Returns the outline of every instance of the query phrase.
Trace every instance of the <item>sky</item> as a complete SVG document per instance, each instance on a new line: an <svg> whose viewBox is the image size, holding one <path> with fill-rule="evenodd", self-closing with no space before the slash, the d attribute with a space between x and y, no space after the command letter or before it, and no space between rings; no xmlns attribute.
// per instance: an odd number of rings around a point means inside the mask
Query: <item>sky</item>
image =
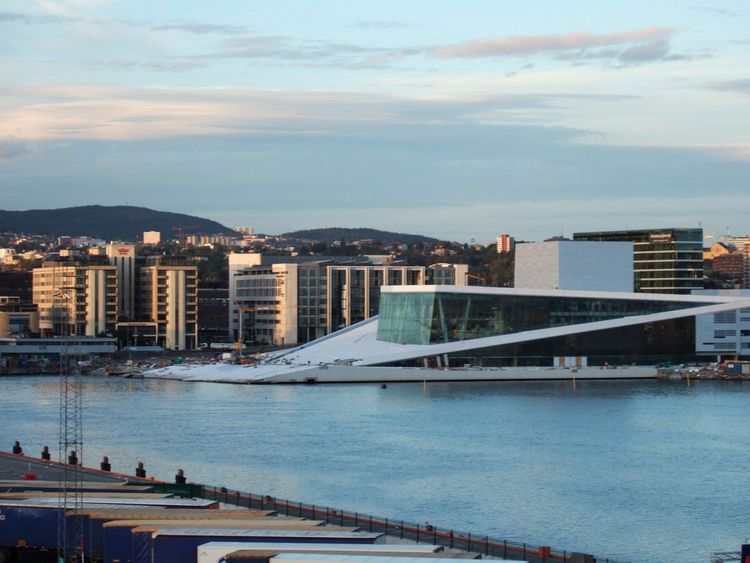
<svg viewBox="0 0 750 563"><path fill-rule="evenodd" d="M0 209L20 210L87 205L135 205L196 215L270 234L319 227L368 227L485 244L503 232L527 241L591 230L702 226L707 235L750 233L750 5L740 1L647 1L379 0L259 1L233 0L1 0L0 15Z"/></svg>

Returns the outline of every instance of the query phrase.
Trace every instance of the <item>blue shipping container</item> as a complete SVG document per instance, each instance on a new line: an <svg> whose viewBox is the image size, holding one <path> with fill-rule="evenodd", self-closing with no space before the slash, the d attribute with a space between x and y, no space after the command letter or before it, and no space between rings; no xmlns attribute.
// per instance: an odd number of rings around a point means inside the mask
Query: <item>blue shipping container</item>
<svg viewBox="0 0 750 563"><path fill-rule="evenodd" d="M211 541L236 541L252 543L258 542L279 543L332 543L373 544L383 541L384 535L380 533L358 532L339 532L284 530L245 530L223 529L165 529L155 532L134 530L132 534L133 556L133 563L182 563L195 560L197 547ZM106 558L105 563L111 563Z"/></svg>

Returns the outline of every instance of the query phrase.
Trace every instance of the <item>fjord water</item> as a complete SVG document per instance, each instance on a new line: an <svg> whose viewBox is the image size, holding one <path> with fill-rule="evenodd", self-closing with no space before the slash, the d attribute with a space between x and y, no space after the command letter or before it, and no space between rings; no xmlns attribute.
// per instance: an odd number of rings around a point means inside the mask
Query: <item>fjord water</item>
<svg viewBox="0 0 750 563"><path fill-rule="evenodd" d="M86 377L84 389L84 463L97 467L102 455L109 455L114 470L131 473L140 459L150 475L170 480L181 466L190 480L394 518L433 523L480 534L589 552L634 562L706 562L712 550L736 550L750 534L748 476L750 472L750 387L747 383L627 381L607 382L522 382L447 384L392 384L385 390L376 385L252 386ZM20 440L28 454L38 455L45 443L56 452L58 415L58 384L54 377L0 378L0 449L9 450L14 440Z"/></svg>

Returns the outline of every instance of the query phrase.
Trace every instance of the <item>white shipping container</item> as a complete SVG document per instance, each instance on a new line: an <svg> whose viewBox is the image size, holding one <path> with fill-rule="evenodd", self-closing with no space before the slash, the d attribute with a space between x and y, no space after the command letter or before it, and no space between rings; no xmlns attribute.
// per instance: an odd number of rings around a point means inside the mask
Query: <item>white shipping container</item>
<svg viewBox="0 0 750 563"><path fill-rule="evenodd" d="M276 556L271 559L271 563L444 563L451 558L445 557L418 558L411 556L357 555L330 554L283 553ZM492 559L493 563L500 562L508 562L512 560L504 560ZM523 563L516 560L512 563Z"/></svg>
<svg viewBox="0 0 750 563"><path fill-rule="evenodd" d="M345 544L341 543L331 544L274 543L209 542L197 547L197 563L219 563L228 554L239 550L260 553L275 552L279 553L318 554L343 554L391 556L400 555L414 557L430 557L444 550L442 546L419 544Z"/></svg>

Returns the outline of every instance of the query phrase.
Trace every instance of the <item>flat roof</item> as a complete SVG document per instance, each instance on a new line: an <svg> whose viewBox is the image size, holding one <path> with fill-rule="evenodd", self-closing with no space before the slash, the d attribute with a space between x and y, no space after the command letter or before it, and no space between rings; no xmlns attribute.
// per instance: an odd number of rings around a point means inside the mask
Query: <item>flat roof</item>
<svg viewBox="0 0 750 563"><path fill-rule="evenodd" d="M481 286L427 285L393 286L381 286L381 293L442 293L511 296L580 298L589 298L614 299L642 301L658 301L679 302L701 304L726 303L747 300L748 296L730 295L678 294L670 294L573 290L564 290L521 288L508 288Z"/></svg>

